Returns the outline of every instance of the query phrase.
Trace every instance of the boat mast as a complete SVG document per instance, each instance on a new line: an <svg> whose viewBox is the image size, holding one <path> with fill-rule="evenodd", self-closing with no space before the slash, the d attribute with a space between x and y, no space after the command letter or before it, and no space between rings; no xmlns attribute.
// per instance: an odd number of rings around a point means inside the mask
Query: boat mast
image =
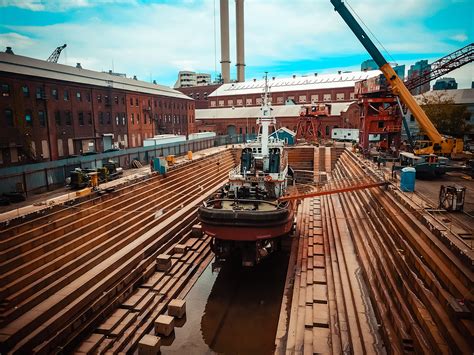
<svg viewBox="0 0 474 355"><path fill-rule="evenodd" d="M271 115L272 108L270 106L268 88L268 72L265 72L265 82L263 102L261 107L262 115L257 120L257 124L261 126L261 133L260 138L262 150L262 156L267 157L269 152L268 149L269 129L270 125L275 125L275 119Z"/></svg>

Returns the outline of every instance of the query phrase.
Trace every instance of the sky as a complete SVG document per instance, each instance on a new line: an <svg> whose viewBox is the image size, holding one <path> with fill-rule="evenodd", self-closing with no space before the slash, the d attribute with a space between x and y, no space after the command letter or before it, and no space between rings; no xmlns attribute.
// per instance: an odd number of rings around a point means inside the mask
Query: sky
<svg viewBox="0 0 474 355"><path fill-rule="evenodd" d="M75 66L79 61L83 68L100 71L113 70L149 82L156 80L159 84L173 86L179 70L190 70L209 73L214 77L220 70L219 0L0 0L0 49L10 45L17 54L46 60L56 47L66 43L68 47L62 52L59 63ZM262 78L266 71L272 76L281 77L352 70L360 70L360 63L370 57L328 0L245 0L245 47L246 79ZM410 65L422 58L431 62L473 42L474 24L474 0L345 0L358 16L369 34L389 63ZM460 88L470 88L474 77L474 62L447 74L456 79ZM235 1L229 0L230 22L231 78L235 78Z"/></svg>

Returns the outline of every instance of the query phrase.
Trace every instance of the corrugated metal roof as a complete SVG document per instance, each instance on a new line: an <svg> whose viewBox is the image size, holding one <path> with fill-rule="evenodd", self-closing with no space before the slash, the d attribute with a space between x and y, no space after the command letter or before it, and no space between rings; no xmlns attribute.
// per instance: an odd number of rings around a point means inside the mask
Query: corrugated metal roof
<svg viewBox="0 0 474 355"><path fill-rule="evenodd" d="M346 72L339 74L320 74L316 76L308 76L270 79L268 82L270 90L270 94L273 92L284 92L333 88L352 87L359 81L380 75L382 71L376 70L364 71ZM229 96L233 95L250 94L263 93L265 82L262 78L262 80L250 81L224 84L217 89L207 97Z"/></svg>
<svg viewBox="0 0 474 355"><path fill-rule="evenodd" d="M135 92L151 94L190 100L192 99L178 91L162 85L158 85L132 79L119 77L105 73L54 63L18 55L13 55L2 52L0 54L0 72L6 72L65 81L68 82L105 87L110 87Z"/></svg>
<svg viewBox="0 0 474 355"><path fill-rule="evenodd" d="M254 107L219 108L205 109L196 109L196 119L226 119L249 118L255 118L261 117L261 108L256 106ZM294 117L299 116L301 109L301 105L281 105L279 106L272 106L272 116L276 118L281 117ZM346 111L349 106L354 102L344 102L330 103L331 107L331 116L337 116Z"/></svg>

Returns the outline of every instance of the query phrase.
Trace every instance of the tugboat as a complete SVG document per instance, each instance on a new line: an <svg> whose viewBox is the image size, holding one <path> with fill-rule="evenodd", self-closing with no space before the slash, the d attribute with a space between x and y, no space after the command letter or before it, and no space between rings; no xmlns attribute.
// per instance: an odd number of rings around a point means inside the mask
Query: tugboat
<svg viewBox="0 0 474 355"><path fill-rule="evenodd" d="M216 256L217 261L224 260L236 254L240 254L243 266L253 266L281 246L281 238L289 235L292 230L296 203L292 200L282 202L278 199L288 194L293 187L293 170L288 165L287 153L284 149L285 141L269 136L270 127L275 127L275 118L272 117L268 89L268 80L266 75L261 117L257 119L259 133L256 141L248 143L244 146L241 154L240 165L230 171L228 183L222 189L203 204L198 211L199 218L204 232L213 238L211 247Z"/></svg>

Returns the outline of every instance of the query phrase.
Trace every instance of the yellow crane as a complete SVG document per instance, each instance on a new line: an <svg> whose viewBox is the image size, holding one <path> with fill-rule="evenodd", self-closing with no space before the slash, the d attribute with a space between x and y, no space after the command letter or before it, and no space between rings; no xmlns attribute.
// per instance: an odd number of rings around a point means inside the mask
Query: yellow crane
<svg viewBox="0 0 474 355"><path fill-rule="evenodd" d="M368 36L341 0L330 0L334 7L362 44L377 64L390 85L393 93L399 97L409 110L427 136L429 140L415 142L415 146L414 153L418 155L433 154L455 157L463 154L463 139L442 135L436 128L423 110L418 104L405 85Z"/></svg>

